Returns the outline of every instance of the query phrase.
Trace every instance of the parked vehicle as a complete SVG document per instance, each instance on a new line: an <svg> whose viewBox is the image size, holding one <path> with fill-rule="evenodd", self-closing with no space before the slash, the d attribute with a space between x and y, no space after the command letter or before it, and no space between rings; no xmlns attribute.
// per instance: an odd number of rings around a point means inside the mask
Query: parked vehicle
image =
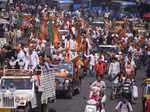
<svg viewBox="0 0 150 112"><path fill-rule="evenodd" d="M38 112L48 112L48 104L55 101L55 87L54 82L55 76L48 72L42 70L41 72L40 85L41 85L43 89L41 97L41 101L42 102L38 101L37 94L38 96L39 92L37 89L37 85L36 87L37 80L35 80L34 75L35 77L36 73L32 74L30 72L26 72L21 70L12 70L12 69L4 72L2 77L1 78L1 85L0 100L1 98L0 106L0 110L4 110L8 112L11 111L18 111L31 112L34 110L38 110ZM41 106L41 108L39 108L43 110L39 110L38 106Z"/></svg>

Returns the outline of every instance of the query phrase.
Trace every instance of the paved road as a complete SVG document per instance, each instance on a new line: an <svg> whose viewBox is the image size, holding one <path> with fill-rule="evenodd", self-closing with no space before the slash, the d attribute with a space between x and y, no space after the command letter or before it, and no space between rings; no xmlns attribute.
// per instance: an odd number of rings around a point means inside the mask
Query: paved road
<svg viewBox="0 0 150 112"><path fill-rule="evenodd" d="M85 101L84 97L88 97L89 91L89 83L93 82L95 79L96 78L87 77L83 80L82 85L82 89L80 94L73 97L73 99L57 98L57 99L56 103L53 104L49 107L54 110L56 110L53 112L84 112L85 105L86 99ZM141 91L142 87L141 89L141 84L143 80L144 74L145 74L143 68L137 71L136 81L139 91L139 97L136 102L137 103L133 105L134 112L142 112L141 95L142 89ZM110 96L111 88L107 88L106 92L107 94L107 99L105 107L106 111L107 112L112 112L113 107L114 108L118 101L116 100L110 100ZM109 81L105 80L105 81L107 85L107 86L111 86L111 83ZM49 111L52 112L54 111Z"/></svg>

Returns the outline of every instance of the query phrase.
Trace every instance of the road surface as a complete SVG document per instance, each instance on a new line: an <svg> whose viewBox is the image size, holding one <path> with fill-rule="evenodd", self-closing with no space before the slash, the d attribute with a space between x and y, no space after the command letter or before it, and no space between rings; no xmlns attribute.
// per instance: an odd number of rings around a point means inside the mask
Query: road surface
<svg viewBox="0 0 150 112"><path fill-rule="evenodd" d="M82 82L81 88L81 93L75 96L71 99L67 99L63 98L63 96L60 97L56 99L56 103L55 103L51 105L50 106L50 112L84 112L86 101L85 97L88 97L89 93L89 84L93 82L95 79L96 78L86 77ZM136 81L138 88L139 94L139 98L136 100L136 104L132 105L133 107L134 112L142 112L141 94L142 91L141 84L143 80L145 73L143 69L143 67L137 71L136 80ZM112 112L112 110L115 106L117 104L118 100L110 100L110 98L111 88L107 88L106 92L107 94L107 99L105 107L106 111L107 112ZM105 80L106 84L106 85L110 87L111 86L111 82L107 80Z"/></svg>

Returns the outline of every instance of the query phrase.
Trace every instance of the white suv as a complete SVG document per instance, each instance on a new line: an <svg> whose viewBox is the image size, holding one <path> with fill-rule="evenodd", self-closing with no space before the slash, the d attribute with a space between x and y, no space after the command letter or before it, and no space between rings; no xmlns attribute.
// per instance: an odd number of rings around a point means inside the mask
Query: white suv
<svg viewBox="0 0 150 112"><path fill-rule="evenodd" d="M12 110L14 111L22 109L25 111L23 112L32 112L32 110L38 109L38 111L41 112L48 112L48 108L47 104L53 100L55 100L55 80L54 75L49 74L48 72L45 72L44 76L42 73L40 80L41 81L40 85L42 85L43 91L40 99L36 98L40 96L37 95L39 91L36 89L37 81L33 76L28 75L20 73L16 75L16 74L10 72L10 74L9 75L5 75L1 77L1 81L0 98L0 111L5 109L9 111ZM42 105L44 109L45 110L39 110L38 108L39 106L39 101L37 100L41 100L40 105Z"/></svg>

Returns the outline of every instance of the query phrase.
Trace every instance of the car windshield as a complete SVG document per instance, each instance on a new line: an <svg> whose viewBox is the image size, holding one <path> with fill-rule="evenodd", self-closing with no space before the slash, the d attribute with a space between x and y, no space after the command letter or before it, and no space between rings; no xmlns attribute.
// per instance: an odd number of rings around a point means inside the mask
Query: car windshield
<svg viewBox="0 0 150 112"><path fill-rule="evenodd" d="M11 78L7 79L2 79L1 83L3 87L8 88L6 89L10 88L11 84L12 85L14 86L16 90L28 90L32 89L32 83L29 78L22 78L24 79L20 78L14 79L15 78Z"/></svg>
<svg viewBox="0 0 150 112"><path fill-rule="evenodd" d="M103 47L99 46L98 51L99 52L101 52L101 50L109 52L113 52L112 51L116 53L118 52L118 48L116 47Z"/></svg>

